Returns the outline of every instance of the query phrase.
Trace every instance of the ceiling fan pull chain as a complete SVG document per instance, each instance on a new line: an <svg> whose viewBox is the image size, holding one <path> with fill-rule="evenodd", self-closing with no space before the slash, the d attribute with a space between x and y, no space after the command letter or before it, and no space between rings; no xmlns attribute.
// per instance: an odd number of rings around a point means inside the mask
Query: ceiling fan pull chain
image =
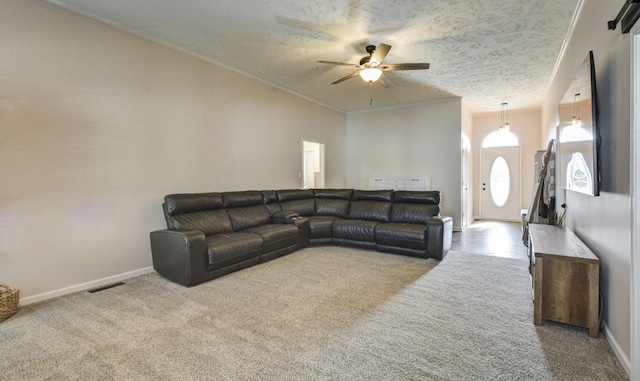
<svg viewBox="0 0 640 381"><path fill-rule="evenodd" d="M373 98L373 93L372 95L373 89L373 82L369 82L370 86L370 107L372 106Z"/></svg>

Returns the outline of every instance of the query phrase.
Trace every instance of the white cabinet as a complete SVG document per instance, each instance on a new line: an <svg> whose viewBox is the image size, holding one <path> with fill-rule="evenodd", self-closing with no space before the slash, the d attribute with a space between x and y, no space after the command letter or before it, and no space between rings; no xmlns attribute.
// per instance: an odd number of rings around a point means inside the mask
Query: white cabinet
<svg viewBox="0 0 640 381"><path fill-rule="evenodd" d="M431 190L431 178L427 177L400 177L388 178L369 178L369 190L411 190L420 191Z"/></svg>

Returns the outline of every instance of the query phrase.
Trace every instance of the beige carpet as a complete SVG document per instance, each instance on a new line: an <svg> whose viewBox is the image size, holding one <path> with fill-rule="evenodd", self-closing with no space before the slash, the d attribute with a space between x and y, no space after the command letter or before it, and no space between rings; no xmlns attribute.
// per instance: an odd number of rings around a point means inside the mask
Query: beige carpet
<svg viewBox="0 0 640 381"><path fill-rule="evenodd" d="M84 292L21 308L17 315L0 324L0 380L450 380L625 380L627 376L604 339L589 339L586 329L545 322L540 328L532 325L532 305L526 261L452 252L441 262L339 247L315 247L190 288L176 285L153 273L126 281L124 285L91 294Z"/></svg>

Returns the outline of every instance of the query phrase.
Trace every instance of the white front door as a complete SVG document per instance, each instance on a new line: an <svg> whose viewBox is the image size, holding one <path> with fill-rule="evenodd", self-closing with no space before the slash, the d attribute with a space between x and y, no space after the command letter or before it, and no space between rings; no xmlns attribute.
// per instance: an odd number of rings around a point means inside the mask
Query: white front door
<svg viewBox="0 0 640 381"><path fill-rule="evenodd" d="M482 148L481 151L481 218L486 219L510 221L520 221L520 168L519 155L520 151L519 147L500 147L498 148Z"/></svg>

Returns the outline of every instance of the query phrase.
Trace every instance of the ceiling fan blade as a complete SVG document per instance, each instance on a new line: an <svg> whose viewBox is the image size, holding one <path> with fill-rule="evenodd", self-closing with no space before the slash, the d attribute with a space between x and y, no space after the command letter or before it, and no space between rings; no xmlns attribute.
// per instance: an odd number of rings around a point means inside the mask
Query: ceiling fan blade
<svg viewBox="0 0 640 381"><path fill-rule="evenodd" d="M320 60L322 61L316 61L319 63L335 65L348 66L356 67L357 65L351 63L347 63L330 61L324 61Z"/></svg>
<svg viewBox="0 0 640 381"><path fill-rule="evenodd" d="M375 63L376 66L381 64L391 48L391 46L383 43L380 43L371 57L370 63Z"/></svg>
<svg viewBox="0 0 640 381"><path fill-rule="evenodd" d="M409 70L418 70L429 69L430 65L429 63L404 63L402 64L396 64L382 65L381 64L380 69L384 71Z"/></svg>
<svg viewBox="0 0 640 381"><path fill-rule="evenodd" d="M358 73L360 72L357 71L334 82L331 84L337 84L347 80L354 77L358 76Z"/></svg>
<svg viewBox="0 0 640 381"><path fill-rule="evenodd" d="M393 84L389 78L383 74L382 74L379 80L378 80L381 85L385 88L388 88L393 86Z"/></svg>

